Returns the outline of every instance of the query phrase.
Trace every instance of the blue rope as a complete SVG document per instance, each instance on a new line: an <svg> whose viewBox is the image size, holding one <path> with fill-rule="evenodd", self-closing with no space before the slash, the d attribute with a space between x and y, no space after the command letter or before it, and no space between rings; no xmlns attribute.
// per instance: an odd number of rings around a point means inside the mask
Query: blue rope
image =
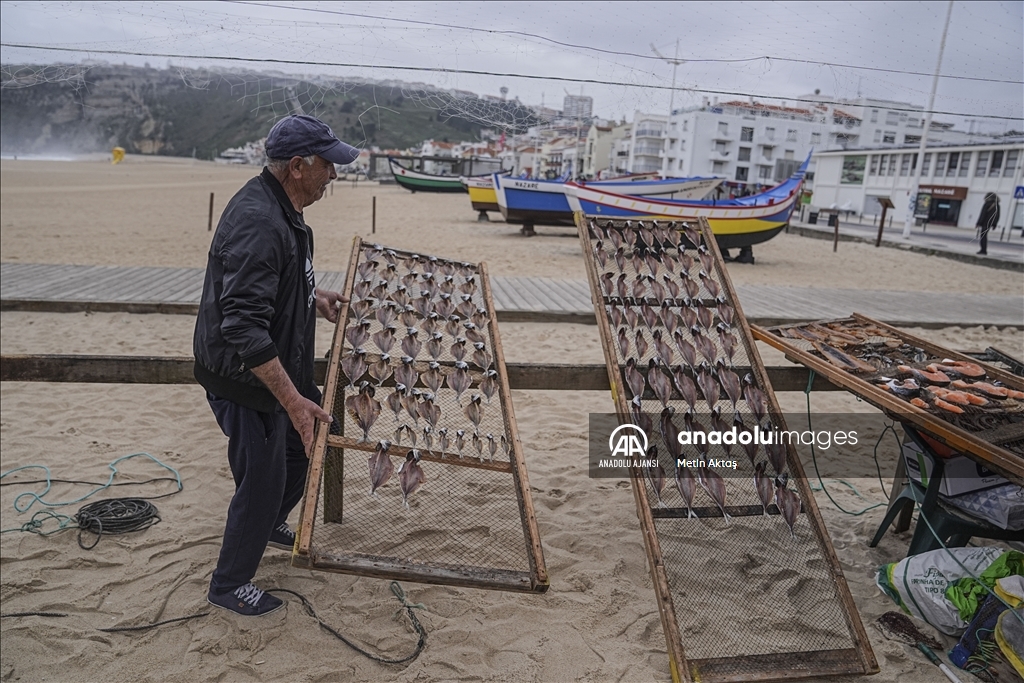
<svg viewBox="0 0 1024 683"><path fill-rule="evenodd" d="M41 505L51 508L62 507L80 502L110 487L119 471L116 466L123 461L138 457L144 457L174 474L178 493L182 490L183 486L179 472L148 453L140 452L123 456L112 461L108 466L111 471L107 482L82 496L68 501L52 502L43 499L51 489L52 485L51 481L52 477L50 469L44 465L26 465L9 470L0 474L0 480L16 472L32 469L41 469L45 472L46 482L44 490L40 493L26 492L19 494L15 499L13 504L16 511L20 513L26 512L37 502ZM20 502L27 497L29 499L27 503Z"/></svg>

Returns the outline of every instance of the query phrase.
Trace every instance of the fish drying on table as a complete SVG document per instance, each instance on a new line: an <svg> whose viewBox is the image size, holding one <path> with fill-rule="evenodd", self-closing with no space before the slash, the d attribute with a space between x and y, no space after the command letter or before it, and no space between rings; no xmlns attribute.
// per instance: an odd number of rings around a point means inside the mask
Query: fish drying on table
<svg viewBox="0 0 1024 683"><path fill-rule="evenodd" d="M801 502L798 494L787 487L788 479L787 474L782 474L776 480L775 502L780 512L782 517L788 526L794 539L796 538L795 531L795 524L799 513L801 509Z"/></svg>
<svg viewBox="0 0 1024 683"><path fill-rule="evenodd" d="M498 376L497 371L493 369L489 369L485 373L478 386L485 398L486 403L489 404L492 397L497 392L498 384L497 380Z"/></svg>
<svg viewBox="0 0 1024 683"><path fill-rule="evenodd" d="M375 491L386 483L392 475L394 468L388 453L391 443L385 440L381 440L378 444L373 454L370 455L368 459L371 486L370 495L375 495Z"/></svg>
<svg viewBox="0 0 1024 683"><path fill-rule="evenodd" d="M364 381L360 383L358 394L348 397L345 401L346 407L363 433L360 442L367 442L369 431L379 416L382 408L380 402L374 398L375 388L369 383Z"/></svg>
<svg viewBox="0 0 1024 683"><path fill-rule="evenodd" d="M697 475L698 481L720 510L726 523L729 524L731 518L725 510L726 492L724 479L717 472L710 468L705 467L697 468Z"/></svg>
<svg viewBox="0 0 1024 683"><path fill-rule="evenodd" d="M771 503L773 498L773 486L771 478L766 473L766 468L765 464L762 460L755 465L754 474L755 491L756 490L764 510L764 515L768 516L768 507Z"/></svg>
<svg viewBox="0 0 1024 683"><path fill-rule="evenodd" d="M483 414L483 407L481 403L481 396L477 394L473 394L464 410L464 414L474 426L474 435L478 434Z"/></svg>
<svg viewBox="0 0 1024 683"><path fill-rule="evenodd" d="M368 368L366 361L365 362L366 351L361 348L355 348L347 355L342 358L341 365L341 370L350 383L348 389L354 389L357 383L366 372Z"/></svg>
<svg viewBox="0 0 1024 683"><path fill-rule="evenodd" d="M661 494L665 486L665 471L658 457L658 450L656 445L651 445L645 457L651 461L651 465L645 468L647 476L655 492L659 507L664 505Z"/></svg>

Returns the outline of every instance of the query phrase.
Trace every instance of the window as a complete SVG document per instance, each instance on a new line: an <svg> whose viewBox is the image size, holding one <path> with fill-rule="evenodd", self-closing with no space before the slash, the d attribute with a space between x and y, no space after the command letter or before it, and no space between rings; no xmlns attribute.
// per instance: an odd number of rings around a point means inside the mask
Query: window
<svg viewBox="0 0 1024 683"><path fill-rule="evenodd" d="M759 179L763 181L770 181L771 179L773 167L765 165L758 166Z"/></svg>
<svg viewBox="0 0 1024 683"><path fill-rule="evenodd" d="M721 135L728 135L728 122L718 122L718 133Z"/></svg>
<svg viewBox="0 0 1024 683"><path fill-rule="evenodd" d="M762 153L765 160L772 160L772 147L767 145L762 146Z"/></svg>
<svg viewBox="0 0 1024 683"><path fill-rule="evenodd" d="M775 132L775 127L767 127L765 130L765 135L768 140L774 140Z"/></svg>
<svg viewBox="0 0 1024 683"><path fill-rule="evenodd" d="M901 176L905 176L909 175L911 154L901 154L900 173Z"/></svg>
<svg viewBox="0 0 1024 683"><path fill-rule="evenodd" d="M683 120L682 125L682 131L684 131L684 132L688 130L688 120Z"/></svg>
<svg viewBox="0 0 1024 683"><path fill-rule="evenodd" d="M992 152L992 160L989 175L992 176L996 176L1000 175L1004 154L1004 150L997 150Z"/></svg>
<svg viewBox="0 0 1024 683"><path fill-rule="evenodd" d="M889 156L888 172L887 175L891 176L895 175L897 166L898 156L897 154L893 154Z"/></svg>
<svg viewBox="0 0 1024 683"><path fill-rule="evenodd" d="M881 143L882 133L883 132L879 129L874 130L874 137L873 139L874 143Z"/></svg>
<svg viewBox="0 0 1024 683"><path fill-rule="evenodd" d="M787 134L786 141L797 141L797 135L798 131L795 129L788 129Z"/></svg>
<svg viewBox="0 0 1024 683"><path fill-rule="evenodd" d="M820 144L821 140L821 135L818 131L811 134L811 143L812 145L816 144Z"/></svg>
<svg viewBox="0 0 1024 683"><path fill-rule="evenodd" d="M985 176L987 171L990 153L987 151L979 152L976 170L976 176Z"/></svg>
<svg viewBox="0 0 1024 683"><path fill-rule="evenodd" d="M869 175L874 176L878 174L879 156L877 155L871 155L870 160Z"/></svg>
<svg viewBox="0 0 1024 683"><path fill-rule="evenodd" d="M877 123L878 121L879 114L879 110L875 109L871 109L870 121L873 123Z"/></svg>
<svg viewBox="0 0 1024 683"><path fill-rule="evenodd" d="M857 155L855 156L844 156L840 181L841 184L863 184L864 178L864 172L866 159L866 155Z"/></svg>
<svg viewBox="0 0 1024 683"><path fill-rule="evenodd" d="M726 151L727 143L724 141L719 141L715 143L715 151L720 154L725 155L727 154L727 149Z"/></svg>
<svg viewBox="0 0 1024 683"><path fill-rule="evenodd" d="M791 160L795 159L794 158L794 150L785 150L784 155L784 159Z"/></svg>
<svg viewBox="0 0 1024 683"><path fill-rule="evenodd" d="M896 131L885 131L883 135L883 141L882 139L883 144L894 144L896 140Z"/></svg>
<svg viewBox="0 0 1024 683"><path fill-rule="evenodd" d="M971 152L964 152L961 157L958 174L960 177L964 177L968 176L971 158Z"/></svg>
<svg viewBox="0 0 1024 683"><path fill-rule="evenodd" d="M916 117L910 117L907 122L907 127L917 128L922 127L922 121Z"/></svg>
<svg viewBox="0 0 1024 683"><path fill-rule="evenodd" d="M948 164L946 175L949 177L956 175L960 154L957 152L949 153Z"/></svg>
<svg viewBox="0 0 1024 683"><path fill-rule="evenodd" d="M746 181L748 178L748 167L737 167L736 169L735 180L740 181Z"/></svg>
<svg viewBox="0 0 1024 683"><path fill-rule="evenodd" d="M921 135L904 135L904 144L920 144L921 139Z"/></svg>
<svg viewBox="0 0 1024 683"><path fill-rule="evenodd" d="M938 176L944 175L948 154L946 153L940 153L936 155L935 175Z"/></svg>
<svg viewBox="0 0 1024 683"><path fill-rule="evenodd" d="M714 161L712 168L713 173L719 174L724 173L725 163L721 161Z"/></svg>
<svg viewBox="0 0 1024 683"><path fill-rule="evenodd" d="M1008 177L1014 175L1019 159L1020 150L1009 150L1006 155L1006 160L1003 172L1004 177Z"/></svg>
<svg viewBox="0 0 1024 683"><path fill-rule="evenodd" d="M899 121L899 112L887 111L886 114L886 119L885 124L891 126L898 125Z"/></svg>
<svg viewBox="0 0 1024 683"><path fill-rule="evenodd" d="M932 154L927 152L924 156L922 168L922 176L925 177L929 175L930 165Z"/></svg>
<svg viewBox="0 0 1024 683"><path fill-rule="evenodd" d="M749 142L753 140L753 135L754 129L750 127L741 127L741 133L740 140L742 141Z"/></svg>
<svg viewBox="0 0 1024 683"><path fill-rule="evenodd" d="M751 157L751 147L740 147L738 150L738 154L737 161L749 161Z"/></svg>

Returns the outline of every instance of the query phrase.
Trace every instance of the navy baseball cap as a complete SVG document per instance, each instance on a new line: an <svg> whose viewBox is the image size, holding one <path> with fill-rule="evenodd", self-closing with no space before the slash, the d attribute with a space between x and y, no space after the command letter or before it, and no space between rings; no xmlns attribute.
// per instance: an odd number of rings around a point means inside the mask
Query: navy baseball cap
<svg viewBox="0 0 1024 683"><path fill-rule="evenodd" d="M317 155L335 164L347 165L353 162L359 155L358 149L339 140L328 125L315 117L304 115L290 115L277 122L268 133L265 145L267 157L271 159L290 159L296 156L305 157L311 155Z"/></svg>

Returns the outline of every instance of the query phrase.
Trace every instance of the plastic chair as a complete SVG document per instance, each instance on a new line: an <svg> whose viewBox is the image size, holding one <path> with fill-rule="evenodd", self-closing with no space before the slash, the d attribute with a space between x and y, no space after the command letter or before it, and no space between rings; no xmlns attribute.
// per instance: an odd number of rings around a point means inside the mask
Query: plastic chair
<svg viewBox="0 0 1024 683"><path fill-rule="evenodd" d="M974 537L998 540L1020 540L1022 535L1020 531L1005 530L979 519L970 516L943 503L939 496L944 470L944 460L935 455L930 447L913 428L904 425L904 430L919 447L932 464L931 473L927 488L914 481L909 481L890 506L869 547L876 547L892 523L907 505L913 509L915 502L920 503L919 519L906 556L910 556L941 548L943 543L948 547L963 547ZM920 519L922 515L927 519L927 523Z"/></svg>

